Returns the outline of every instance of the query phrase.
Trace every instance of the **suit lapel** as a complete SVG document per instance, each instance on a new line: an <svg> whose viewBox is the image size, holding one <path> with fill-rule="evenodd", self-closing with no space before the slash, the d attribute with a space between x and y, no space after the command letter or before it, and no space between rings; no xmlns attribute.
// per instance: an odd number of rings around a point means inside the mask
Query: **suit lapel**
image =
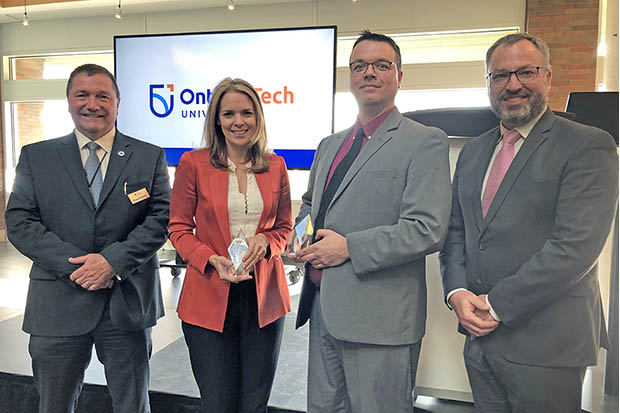
<svg viewBox="0 0 620 413"><path fill-rule="evenodd" d="M551 128L555 120L555 116L548 108L547 111L525 139L521 148L515 157L502 181L485 217L481 231L484 231L501 206L510 190L528 161L538 148L547 138L547 134Z"/></svg>
<svg viewBox="0 0 620 413"><path fill-rule="evenodd" d="M116 184L120 175L132 156L132 149L129 140L124 135L117 131L111 152L108 154L109 158L108 165L99 200L99 204L101 206Z"/></svg>
<svg viewBox="0 0 620 413"><path fill-rule="evenodd" d="M474 183L476 190L474 191L473 204L473 209L477 225L479 230L482 228L484 219L482 216L482 208L481 204L482 192L482 186L486 172L489 167L490 160L500 137L500 128L498 127L486 133L487 136L481 138L487 141L482 144L485 149L481 154Z"/></svg>
<svg viewBox="0 0 620 413"><path fill-rule="evenodd" d="M73 133L61 139L61 144L58 149L59 156L64 166L67 170L69 176L80 195L89 207L94 210L93 202L88 188L88 184L85 171L82 162L80 154L80 149L78 146L76 137L74 133Z"/></svg>
<svg viewBox="0 0 620 413"><path fill-rule="evenodd" d="M351 131L351 128L334 135L328 147L325 151L325 155L321 165L316 165L319 169L317 173L317 177L315 181L313 197L313 211L312 218L315 218L320 206L322 197L324 192L328 175L335 158L345 139Z"/></svg>
<svg viewBox="0 0 620 413"><path fill-rule="evenodd" d="M263 208L257 227L256 233L260 232L265 229L263 227L271 210L273 201L273 197L274 191L272 187L271 178L272 174L271 173L274 169L274 165L270 163L270 169L267 171L259 173L255 173L254 175L261 194L263 204Z"/></svg>
<svg viewBox="0 0 620 413"><path fill-rule="evenodd" d="M228 208L228 190L229 181L228 170L219 169L213 166L207 158L210 169L209 177L210 181L211 199L214 206L214 211L220 232L227 246L232 239L230 232Z"/></svg>
<svg viewBox="0 0 620 413"><path fill-rule="evenodd" d="M388 116L375 132L371 138L366 144L347 172L333 198L331 203L333 203L340 195L367 161L388 141L392 138L394 132L399 126L403 117L397 109L394 109L392 113Z"/></svg>

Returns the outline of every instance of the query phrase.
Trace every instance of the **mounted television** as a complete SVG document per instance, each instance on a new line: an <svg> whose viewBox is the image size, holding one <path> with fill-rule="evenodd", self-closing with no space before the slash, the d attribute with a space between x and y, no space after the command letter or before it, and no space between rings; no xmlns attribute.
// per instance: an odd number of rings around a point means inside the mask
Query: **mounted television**
<svg viewBox="0 0 620 413"><path fill-rule="evenodd" d="M242 78L250 82L258 91L263 105L270 148L285 158L288 168L309 169L319 141L333 132L333 121L335 86L336 26L317 27L154 35L115 36L115 73L121 94L121 101L117 123L119 130L127 134L164 147L169 165L176 165L183 152L201 147L203 127L212 89L225 77Z"/></svg>

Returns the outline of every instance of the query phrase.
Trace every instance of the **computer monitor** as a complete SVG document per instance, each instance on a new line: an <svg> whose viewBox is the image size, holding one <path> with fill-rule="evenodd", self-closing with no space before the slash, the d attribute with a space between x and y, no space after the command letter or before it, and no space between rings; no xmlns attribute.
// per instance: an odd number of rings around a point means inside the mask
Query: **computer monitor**
<svg viewBox="0 0 620 413"><path fill-rule="evenodd" d="M618 131L619 125L619 92L570 92L567 103L566 111L574 113L576 121L587 125L595 126L608 132L614 139L617 146L619 141L619 135Z"/></svg>

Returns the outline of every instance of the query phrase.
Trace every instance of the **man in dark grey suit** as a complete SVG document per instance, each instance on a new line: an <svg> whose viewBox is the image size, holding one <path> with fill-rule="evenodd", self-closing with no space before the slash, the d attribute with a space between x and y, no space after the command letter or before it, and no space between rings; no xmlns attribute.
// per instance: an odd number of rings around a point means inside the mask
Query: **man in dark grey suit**
<svg viewBox="0 0 620 413"><path fill-rule="evenodd" d="M391 412L413 412L412 390L414 386L421 341L425 332L426 306L425 257L439 249L446 233L449 215L450 191L447 136L441 130L427 127L403 117L394 106L394 99L402 79L400 51L392 38L365 31L354 45L350 58L351 79L350 87L359 107L358 119L353 127L325 138L318 147L297 221L310 214L315 231L313 244L298 251L294 258L307 263L297 319L298 328L310 318L308 389L308 412Z"/></svg>
<svg viewBox="0 0 620 413"><path fill-rule="evenodd" d="M604 131L557 117L547 106L547 95L551 85L551 71L548 46L540 39L522 32L502 37L488 50L486 58L488 89L491 106L501 121L500 126L468 142L460 153L454 177L450 229L440 259L446 301L458 316L461 331L467 334L464 356L477 412L580 412L582 385L586 366L596 364L599 349L606 341L596 263L609 232L617 204L618 184L618 158L613 139Z"/></svg>
<svg viewBox="0 0 620 413"><path fill-rule="evenodd" d="M93 343L99 359L105 366L105 373L115 412L148 412L149 359L151 350L151 328L163 314L163 308L156 253L166 240L170 189L163 149L120 134L115 127L120 96L114 77L103 67L89 64L75 68L66 86L69 109L75 125L75 132L66 136L25 146L22 150L16 172L15 184L7 205L6 218L9 239L17 249L33 261L23 325L23 330L31 335L29 345L35 384L40 397L39 412L74 412L81 389L85 370L90 361Z"/></svg>

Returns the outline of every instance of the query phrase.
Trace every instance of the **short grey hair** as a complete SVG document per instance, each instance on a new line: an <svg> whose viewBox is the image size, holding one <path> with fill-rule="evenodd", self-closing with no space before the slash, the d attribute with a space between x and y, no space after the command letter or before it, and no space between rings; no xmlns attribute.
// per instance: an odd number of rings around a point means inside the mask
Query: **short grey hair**
<svg viewBox="0 0 620 413"><path fill-rule="evenodd" d="M507 35L497 40L488 50L486 54L486 59L485 63L488 71L491 58L495 50L501 45L511 45L523 40L526 40L530 42L542 53L544 60L544 67L548 69L550 68L550 51L548 46L545 41L538 37L524 32L520 32Z"/></svg>

